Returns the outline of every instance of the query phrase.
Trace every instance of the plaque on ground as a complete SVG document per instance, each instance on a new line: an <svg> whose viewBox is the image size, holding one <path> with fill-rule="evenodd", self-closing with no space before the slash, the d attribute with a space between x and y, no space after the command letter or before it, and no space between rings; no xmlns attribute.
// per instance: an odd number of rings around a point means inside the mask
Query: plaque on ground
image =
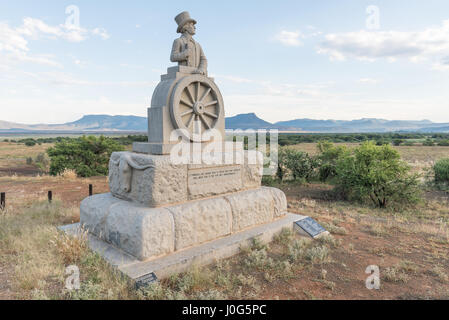
<svg viewBox="0 0 449 320"><path fill-rule="evenodd" d="M313 238L315 238L320 235L324 233L328 233L319 223L312 218L308 217L306 218L295 222L295 225L296 229L302 233L306 232L305 233Z"/></svg>
<svg viewBox="0 0 449 320"><path fill-rule="evenodd" d="M146 287L150 285L158 280L155 274L154 273L151 273L144 275L136 279L135 278L135 283L136 289L138 289Z"/></svg>

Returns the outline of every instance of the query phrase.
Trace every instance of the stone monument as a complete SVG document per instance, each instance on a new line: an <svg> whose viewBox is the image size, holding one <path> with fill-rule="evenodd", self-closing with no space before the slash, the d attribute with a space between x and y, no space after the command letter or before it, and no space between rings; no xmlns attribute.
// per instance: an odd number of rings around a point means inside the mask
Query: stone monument
<svg viewBox="0 0 449 320"><path fill-rule="evenodd" d="M304 217L287 213L287 201L283 192L277 188L261 187L263 160L262 154L255 151L244 151L240 144L214 153L218 162L180 162L174 161L182 144L204 160L204 151L212 144L225 145L224 104L222 96L213 78L208 77L207 61L202 48L193 38L196 21L191 18L188 12L183 12L174 18L178 25L177 32L183 34L172 43L171 62L178 62L178 66L170 67L154 91L148 113L148 143L134 143L132 152L116 152L111 155L109 166L109 181L110 193L91 196L82 201L80 211L80 225L89 231L91 247L124 272L135 279L154 272L158 278L184 270L192 263L204 264L237 253L240 247L257 235L264 241L270 241L273 235L284 227L292 228L294 222ZM224 159L231 159L234 161L220 161Z"/></svg>

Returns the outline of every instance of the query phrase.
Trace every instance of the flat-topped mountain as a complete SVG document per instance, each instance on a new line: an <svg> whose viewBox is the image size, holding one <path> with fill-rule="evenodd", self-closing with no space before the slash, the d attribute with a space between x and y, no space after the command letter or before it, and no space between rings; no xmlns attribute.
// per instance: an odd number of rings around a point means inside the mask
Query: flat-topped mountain
<svg viewBox="0 0 449 320"><path fill-rule="evenodd" d="M449 132L449 123L437 123L427 120L414 121L400 120L389 120L373 118L365 118L354 120L332 120L298 119L271 123L260 118L254 113L247 113L225 118L226 129L277 129L281 131L290 131L320 133L348 133L409 131L420 132ZM146 117L115 115L117 116L105 115L85 115L80 119L75 121L62 124L35 124L31 125L9 122L0 120L0 132L5 133L43 131L76 132L109 132L113 131L122 132L147 132L148 121Z"/></svg>
<svg viewBox="0 0 449 320"><path fill-rule="evenodd" d="M76 121L64 124L67 126L72 127L76 129L87 130L110 130L133 131L146 131L148 126L147 117L131 116L125 116L117 115L119 116L101 115L87 115Z"/></svg>
<svg viewBox="0 0 449 320"><path fill-rule="evenodd" d="M372 132L382 132L405 131L418 131L424 128L434 128L446 126L449 124L440 124L434 123L428 120L413 121L401 120L390 120L371 118L364 118L356 120L324 120L304 119L300 119L278 122L274 124L275 127L293 129L309 132L332 132L339 133Z"/></svg>
<svg viewBox="0 0 449 320"><path fill-rule="evenodd" d="M261 119L257 117L255 113L249 113L247 114L241 114L231 117L227 117L225 120L226 129L249 129L247 128L256 129L267 129L274 128L273 124Z"/></svg>

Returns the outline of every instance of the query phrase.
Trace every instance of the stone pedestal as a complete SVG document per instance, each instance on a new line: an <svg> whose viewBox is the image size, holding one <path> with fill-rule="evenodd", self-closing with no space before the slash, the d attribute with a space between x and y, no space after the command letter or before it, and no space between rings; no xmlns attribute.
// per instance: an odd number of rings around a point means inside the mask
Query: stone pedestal
<svg viewBox="0 0 449 320"><path fill-rule="evenodd" d="M97 237L119 248L141 260L146 260L166 255L171 253L237 233L258 225L272 222L284 216L287 212L287 202L283 192L274 188L262 187L257 189L237 192L226 195L186 202L182 204L153 208L118 199L110 194L101 194L84 199L81 205L81 224Z"/></svg>
<svg viewBox="0 0 449 320"><path fill-rule="evenodd" d="M112 195L118 198L135 202L150 207L157 207L170 204L180 203L191 200L256 188L260 186L263 170L263 157L260 152L243 151L230 154L221 153L216 159L219 164L173 164L175 161L169 156L144 154L127 152L117 152L112 154L109 166L109 185ZM234 161L224 161L230 159Z"/></svg>
<svg viewBox="0 0 449 320"><path fill-rule="evenodd" d="M154 155L129 152L116 152L111 155L109 167L109 185L111 193L98 195L87 198L81 204L81 224L97 237L142 260L146 260L165 255L239 232L252 227L272 222L286 214L287 210L286 198L283 192L274 188L261 187L261 182L263 167L263 158L261 152L237 151L230 155L225 153L216 154L215 160L229 160L232 154L234 160L229 164L175 164L173 159L166 155Z"/></svg>

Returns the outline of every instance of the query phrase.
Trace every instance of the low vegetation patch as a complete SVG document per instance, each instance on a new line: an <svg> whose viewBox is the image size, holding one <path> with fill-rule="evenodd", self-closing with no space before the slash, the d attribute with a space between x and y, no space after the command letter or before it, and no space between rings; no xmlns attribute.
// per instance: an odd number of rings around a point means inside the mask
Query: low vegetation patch
<svg viewBox="0 0 449 320"><path fill-rule="evenodd" d="M441 187L445 187L448 188L449 186L449 158L444 158L446 159L441 159L434 164L433 169L435 184Z"/></svg>
<svg viewBox="0 0 449 320"><path fill-rule="evenodd" d="M353 150L353 153L340 159L337 164L336 169L335 183L337 188L337 192L342 195L345 199L363 202L369 202L378 207L382 208L415 204L420 200L420 192L418 175L410 173L410 168L405 162L401 160L398 152L388 145L378 146L371 142L365 142L359 147Z"/></svg>
<svg viewBox="0 0 449 320"><path fill-rule="evenodd" d="M75 171L78 176L83 177L89 177L94 176L107 175L109 159L112 153L116 151L124 151L123 147L115 141L109 138L102 136L98 137L92 136L86 137L84 136L77 139L63 140L57 143L47 151L51 159L50 170L50 175L59 175L68 169Z"/></svg>
<svg viewBox="0 0 449 320"><path fill-rule="evenodd" d="M410 261L404 260L395 265L396 266L388 267L382 271L383 279L388 282L402 282L404 283L409 281L410 277L418 272L418 266L414 263Z"/></svg>
<svg viewBox="0 0 449 320"><path fill-rule="evenodd" d="M74 238L63 235L57 230L57 226L72 223L79 219L79 210L75 208L63 208L61 201L53 200L53 202L41 201L35 202L27 207L17 207L11 208L0 215L0 265L12 267L12 273L11 289L15 294L15 298L36 299L125 299L134 297L127 281L119 275L102 259L87 248L86 237ZM66 269L70 264L79 267L81 278L81 290L69 291L65 288Z"/></svg>

